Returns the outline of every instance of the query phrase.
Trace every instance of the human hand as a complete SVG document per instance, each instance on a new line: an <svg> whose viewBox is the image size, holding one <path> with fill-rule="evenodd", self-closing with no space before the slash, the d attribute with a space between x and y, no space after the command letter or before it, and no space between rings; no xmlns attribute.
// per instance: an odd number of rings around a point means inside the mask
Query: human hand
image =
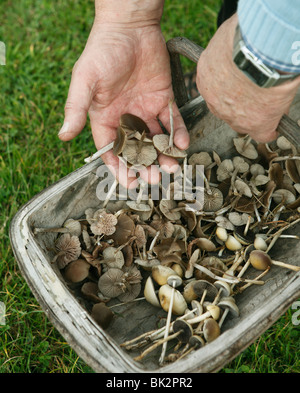
<svg viewBox="0 0 300 393"><path fill-rule="evenodd" d="M201 95L203 96L211 112L226 122L237 132L243 134L248 134L255 140L259 142L269 142L277 138L277 134L276 129L283 115L288 113L289 108L300 85L300 78L290 81L278 86L269 88L260 88L251 81L237 68L232 59L234 35L238 20L236 14L234 16L222 24L203 53L202 53L197 66L197 86Z"/></svg>
<svg viewBox="0 0 300 393"><path fill-rule="evenodd" d="M116 138L116 129L119 124L120 116L125 113L131 113L143 119L151 131L152 135L162 132L157 116L169 132L170 128L168 103L173 96L168 52L158 23L131 26L96 20L83 53L73 68L72 78L65 108L65 121L58 138L64 141L71 140L80 133L86 122L87 113L89 114L94 142L98 150ZM110 150L101 157L122 185L129 187L136 186L135 175L126 168ZM189 136L178 109L174 104L174 144L181 149L186 149L189 144ZM172 158L161 155L158 156L159 165L167 171L177 168L177 162ZM152 166L150 174L150 168L139 175L146 181L156 183L159 179L159 172Z"/></svg>

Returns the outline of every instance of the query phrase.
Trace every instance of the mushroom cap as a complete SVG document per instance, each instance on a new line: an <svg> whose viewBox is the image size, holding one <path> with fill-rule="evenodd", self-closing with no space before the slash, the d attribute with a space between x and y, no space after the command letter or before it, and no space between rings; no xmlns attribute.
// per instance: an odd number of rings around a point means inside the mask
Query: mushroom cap
<svg viewBox="0 0 300 393"><path fill-rule="evenodd" d="M157 152L152 144L147 142L134 140L128 140L126 145L124 147L122 153L122 157L127 160L129 164L136 166L150 166L156 160L157 156Z"/></svg>
<svg viewBox="0 0 300 393"><path fill-rule="evenodd" d="M82 259L78 259L78 260L70 262L65 268L64 275L65 279L70 282L75 283L81 282L87 278L89 273L90 265L88 262Z"/></svg>
<svg viewBox="0 0 300 393"><path fill-rule="evenodd" d="M216 230L216 235L218 238L220 240L224 242L228 239L228 234L227 229L222 227L218 226Z"/></svg>
<svg viewBox="0 0 300 393"><path fill-rule="evenodd" d="M92 318L96 321L98 325L105 329L108 327L113 318L114 314L103 302L102 302L95 304L92 309L91 314Z"/></svg>
<svg viewBox="0 0 300 393"><path fill-rule="evenodd" d="M276 141L277 147L282 150L287 150L291 149L292 145L291 144L285 136L279 136Z"/></svg>
<svg viewBox="0 0 300 393"><path fill-rule="evenodd" d="M167 282L169 276L173 276L175 273L173 269L169 267L162 265L157 265L152 268L152 277L156 283L160 285L161 286L168 283Z"/></svg>
<svg viewBox="0 0 300 393"><path fill-rule="evenodd" d="M182 320L176 320L173 325L173 332L176 333L180 331L182 331L180 335L176 338L181 342L183 343L187 343L190 341L189 340L193 334L193 330L191 325L188 323Z"/></svg>
<svg viewBox="0 0 300 393"><path fill-rule="evenodd" d="M92 301L94 303L98 303L102 301L98 296L98 287L97 283L90 281L88 281L83 284L81 288L81 292L85 298Z"/></svg>
<svg viewBox="0 0 300 393"><path fill-rule="evenodd" d="M82 231L80 222L77 220L75 220L71 218L69 219L68 219L64 222L63 227L69 229L71 235L74 235L79 237L81 235Z"/></svg>
<svg viewBox="0 0 300 393"><path fill-rule="evenodd" d="M202 305L198 300L194 299L191 301L191 305L192 309L196 309L195 314L198 316L202 314L203 312L203 307Z"/></svg>
<svg viewBox="0 0 300 393"><path fill-rule="evenodd" d="M220 336L220 329L219 325L215 319L209 318L205 320L203 324L203 332L205 340L209 343L213 341Z"/></svg>
<svg viewBox="0 0 300 393"><path fill-rule="evenodd" d="M228 238L225 243L227 249L231 250L232 251L237 251L241 249L242 247L242 245L239 240L237 240L234 236L230 235L229 234Z"/></svg>
<svg viewBox="0 0 300 393"><path fill-rule="evenodd" d="M55 244L55 248L57 252L56 256L54 259L57 263L59 269L64 268L70 262L78 259L80 255L81 251L81 245L78 236L73 235L73 236L68 233L65 233L58 238Z"/></svg>
<svg viewBox="0 0 300 393"><path fill-rule="evenodd" d="M250 198L252 197L252 192L250 188L247 183L242 180L238 179L234 181L234 185L236 189L240 195L244 195Z"/></svg>
<svg viewBox="0 0 300 393"><path fill-rule="evenodd" d="M274 201L278 204L282 202L286 205L287 204L289 204L293 203L296 199L295 195L289 190L285 189L276 189L273 194L272 197Z"/></svg>
<svg viewBox="0 0 300 393"><path fill-rule="evenodd" d="M103 234L108 236L113 234L116 230L116 225L118 221L117 216L116 218L114 214L107 213L104 209L99 209L94 213L93 217L93 221L91 225L90 226L91 231L96 235L101 235Z"/></svg>
<svg viewBox="0 0 300 393"><path fill-rule="evenodd" d="M183 315L187 307L187 304L183 296L178 290L173 288L169 285L165 284L160 287L158 294L161 306L162 307L164 311L168 312L170 305L172 291L174 291L174 298L173 302L172 313L175 315Z"/></svg>
<svg viewBox="0 0 300 393"><path fill-rule="evenodd" d="M229 284L227 282L218 280L214 282L214 286L219 290L221 290L221 294L226 297L230 296L231 292L231 288Z"/></svg>
<svg viewBox="0 0 300 393"><path fill-rule="evenodd" d="M235 170L237 170L239 174L240 173L245 173L249 170L250 166L249 165L243 158L239 156L235 156L232 160Z"/></svg>
<svg viewBox="0 0 300 393"><path fill-rule="evenodd" d="M229 313L234 317L238 317L239 315L239 309L236 304L234 298L231 296L227 297L224 297L218 302L218 306L223 309L229 309Z"/></svg>
<svg viewBox="0 0 300 393"><path fill-rule="evenodd" d="M220 309L219 305L216 305L211 304L207 305L207 309L211 314L212 318L216 320L219 319L220 313Z"/></svg>
<svg viewBox="0 0 300 393"><path fill-rule="evenodd" d="M268 269L272 265L272 261L269 255L265 252L261 250L254 250L250 252L249 258L250 262L253 267L258 270L264 270Z"/></svg>
<svg viewBox="0 0 300 393"><path fill-rule="evenodd" d="M227 179L231 177L233 170L234 172L234 167L233 163L231 159L224 159L218 167L217 171L216 172L217 176L217 180L220 182Z"/></svg>
<svg viewBox="0 0 300 393"><path fill-rule="evenodd" d="M100 291L105 297L112 298L118 297L120 295L125 291L125 286L123 278L124 274L125 273L121 270L117 268L110 268L108 271L101 275L98 281L98 287Z"/></svg>
<svg viewBox="0 0 300 393"><path fill-rule="evenodd" d="M255 160L258 156L258 153L255 147L252 143L248 143L247 139L241 138L233 138L233 142L236 149L238 153L245 157L249 159Z"/></svg>
<svg viewBox="0 0 300 393"><path fill-rule="evenodd" d="M210 282L206 280L196 280L194 283L193 287L194 291L198 296L200 299L203 294L205 290L206 291L205 300L213 301L216 296L218 293L218 291L216 287Z"/></svg>
<svg viewBox="0 0 300 393"><path fill-rule="evenodd" d="M196 300L198 297L194 290L194 281L190 281L184 286L183 295L186 301L189 303L193 300Z"/></svg>
<svg viewBox="0 0 300 393"><path fill-rule="evenodd" d="M171 211L177 207L177 203L173 200L162 199L159 204L159 207L162 214L170 220L172 221L176 221L180 219L181 218L181 214L180 211Z"/></svg>
<svg viewBox="0 0 300 393"><path fill-rule="evenodd" d="M186 152L182 150L181 150L175 146L169 147L169 135L163 134L158 134L153 136L153 143L155 147L159 152L165 154L163 155L169 156L180 159L181 158L185 158L186 156Z"/></svg>
<svg viewBox="0 0 300 393"><path fill-rule="evenodd" d="M104 258L103 262L110 268L116 268L121 269L123 266L125 262L124 257L122 251L112 246L108 247L103 250L103 258Z"/></svg>
<svg viewBox="0 0 300 393"><path fill-rule="evenodd" d="M203 347L205 344L205 343L201 336L195 334L190 337L189 342L190 347L197 348Z"/></svg>
<svg viewBox="0 0 300 393"><path fill-rule="evenodd" d="M205 167L211 164L212 164L212 159L209 153L207 152L198 152L200 153L195 153L190 156L188 160L188 164L191 165L202 165Z"/></svg>
<svg viewBox="0 0 300 393"><path fill-rule="evenodd" d="M175 288L180 286L180 284L181 286L183 281L182 281L181 277L180 277L176 274L168 276L167 280L167 284L170 285L170 286Z"/></svg>
<svg viewBox="0 0 300 393"><path fill-rule="evenodd" d="M263 237L259 236L256 236L253 244L255 248L255 249L259 250L266 251L268 247L268 245Z"/></svg>
<svg viewBox="0 0 300 393"><path fill-rule="evenodd" d="M205 189L204 192L204 199L203 210L207 212L214 212L218 210L222 207L224 199L222 192L218 188L214 187L210 187L210 191L209 191Z"/></svg>
<svg viewBox="0 0 300 393"><path fill-rule="evenodd" d="M113 147L113 154L117 156L122 153L122 152L127 141L127 135L123 127L119 126L118 125L117 132L117 136L114 142Z"/></svg>
<svg viewBox="0 0 300 393"><path fill-rule="evenodd" d="M139 117L130 113L126 113L121 115L120 120L120 126L125 129L131 131L138 132L142 134L144 131L147 135L150 131L146 123Z"/></svg>
<svg viewBox="0 0 300 393"><path fill-rule="evenodd" d="M144 288L144 295L147 301L154 306L159 307L160 307L160 305L159 300L155 291L154 285L151 276L148 276Z"/></svg>

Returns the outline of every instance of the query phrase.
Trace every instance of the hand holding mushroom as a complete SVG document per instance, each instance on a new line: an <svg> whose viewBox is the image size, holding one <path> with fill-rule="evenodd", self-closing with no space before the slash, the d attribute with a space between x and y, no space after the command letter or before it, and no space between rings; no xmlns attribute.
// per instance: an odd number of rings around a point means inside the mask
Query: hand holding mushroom
<svg viewBox="0 0 300 393"><path fill-rule="evenodd" d="M59 134L59 138L64 141L71 140L79 134L85 125L87 113L89 114L94 141L98 150L115 139L120 116L125 113L131 113L143 118L150 130L152 135L162 133L158 118L170 131L169 110L168 105L173 96L171 84L170 63L166 46L159 24L162 12L163 2L157 0L149 2L114 1L96 0L96 14L94 24L85 48L82 54L74 67L65 110L64 124ZM136 186L135 175L128 170L110 150L101 157L123 186ZM174 103L174 127L175 131L174 140L175 145L181 149L187 149L189 142L189 137L185 126L178 109ZM172 167L176 161L172 158L161 155L158 158L160 166ZM147 173L143 173L145 180L150 182L151 178ZM115 9L120 11L116 17Z"/></svg>

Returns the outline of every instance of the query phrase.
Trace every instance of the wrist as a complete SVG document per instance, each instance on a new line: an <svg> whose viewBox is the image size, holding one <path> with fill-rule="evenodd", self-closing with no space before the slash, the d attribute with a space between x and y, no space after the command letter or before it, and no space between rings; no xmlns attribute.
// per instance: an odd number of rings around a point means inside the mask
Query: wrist
<svg viewBox="0 0 300 393"><path fill-rule="evenodd" d="M164 0L95 0L95 21L102 23L114 23L129 26L139 27L154 24L159 24L163 12Z"/></svg>

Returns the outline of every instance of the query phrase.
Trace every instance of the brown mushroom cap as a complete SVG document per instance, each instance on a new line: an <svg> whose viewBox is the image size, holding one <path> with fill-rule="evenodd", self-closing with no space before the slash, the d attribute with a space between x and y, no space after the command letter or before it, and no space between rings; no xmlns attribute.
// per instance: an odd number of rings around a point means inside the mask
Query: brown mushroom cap
<svg viewBox="0 0 300 393"><path fill-rule="evenodd" d="M162 199L159 204L160 212L161 210L162 214L170 220L172 221L176 221L180 219L181 218L181 214L180 211L175 211L173 210L177 207L177 203L176 202L172 200Z"/></svg>
<svg viewBox="0 0 300 393"><path fill-rule="evenodd" d="M123 158L125 158L131 165L138 166L142 165L143 166L150 166L156 160L157 156L157 152L152 144L144 141L128 140L126 145L124 147L122 153Z"/></svg>
<svg viewBox="0 0 300 393"><path fill-rule="evenodd" d="M220 336L220 328L218 323L215 319L211 318L209 318L205 320L203 326L203 333L206 341L209 343L213 341Z"/></svg>
<svg viewBox="0 0 300 393"><path fill-rule="evenodd" d="M256 269L259 270L265 270L271 267L272 263L272 261L270 257L266 252L259 250L252 250L249 257L251 265Z"/></svg>
<svg viewBox="0 0 300 393"><path fill-rule="evenodd" d="M181 332L177 338L180 342L184 343L188 343L190 339L193 334L193 330L191 325L188 323L182 320L176 320L173 325L173 332L176 333L180 331L182 331Z"/></svg>
<svg viewBox="0 0 300 393"><path fill-rule="evenodd" d="M185 158L186 156L186 152L174 146L169 147L169 139L170 139L169 135L163 134L158 134L153 137L153 143L155 147L159 152L164 154L165 155L180 159L181 158Z"/></svg>
<svg viewBox="0 0 300 393"><path fill-rule="evenodd" d="M144 132L149 135L150 131L148 127L144 121L139 117L130 113L126 113L120 116L120 126L123 128L128 131L138 132L142 134Z"/></svg>
<svg viewBox="0 0 300 393"><path fill-rule="evenodd" d="M64 276L67 282L68 281L73 283L77 283L80 282L84 280L88 277L90 266L90 264L86 261L82 259L77 259L79 260L73 261L70 263L65 267Z"/></svg>
<svg viewBox="0 0 300 393"><path fill-rule="evenodd" d="M112 311L103 303L102 302L94 305L92 309L91 314L92 318L96 321L98 325L105 329L107 328L112 320L114 315Z"/></svg>
<svg viewBox="0 0 300 393"><path fill-rule="evenodd" d="M211 187L210 190L204 190L204 199L203 210L207 212L214 212L218 210L222 207L224 198L222 193L219 189L215 187Z"/></svg>
<svg viewBox="0 0 300 393"><path fill-rule="evenodd" d="M124 129L124 128L119 126L117 129L117 136L114 142L113 147L113 154L117 156L122 153L122 152L127 141L127 135Z"/></svg>
<svg viewBox="0 0 300 393"><path fill-rule="evenodd" d="M108 236L113 234L116 230L116 225L118 221L117 217L115 215L108 213L103 209L99 209L94 213L93 217L93 221L91 225L90 226L92 232L96 235L101 235L103 234Z"/></svg>
<svg viewBox="0 0 300 393"><path fill-rule="evenodd" d="M213 284L206 280L196 280L194 283L193 287L194 291L198 296L200 299L204 293L205 296L205 300L212 301L214 300L218 293L218 290Z"/></svg>
<svg viewBox="0 0 300 393"><path fill-rule="evenodd" d="M100 291L105 297L112 298L118 297L120 295L124 292L126 288L123 280L124 272L121 270L117 268L110 268L107 272L102 275L101 276L98 281L98 286Z"/></svg>
<svg viewBox="0 0 300 393"><path fill-rule="evenodd" d="M69 263L79 258L81 251L81 247L80 242L78 237L74 235L72 237L69 233L65 233L58 238L55 244L55 248L57 253L53 261L57 261L58 268L61 269L65 267Z"/></svg>
<svg viewBox="0 0 300 393"><path fill-rule="evenodd" d="M255 160L258 156L258 153L255 147L252 143L248 143L248 140L243 138L233 138L233 142L235 147L239 154L249 159Z"/></svg>

